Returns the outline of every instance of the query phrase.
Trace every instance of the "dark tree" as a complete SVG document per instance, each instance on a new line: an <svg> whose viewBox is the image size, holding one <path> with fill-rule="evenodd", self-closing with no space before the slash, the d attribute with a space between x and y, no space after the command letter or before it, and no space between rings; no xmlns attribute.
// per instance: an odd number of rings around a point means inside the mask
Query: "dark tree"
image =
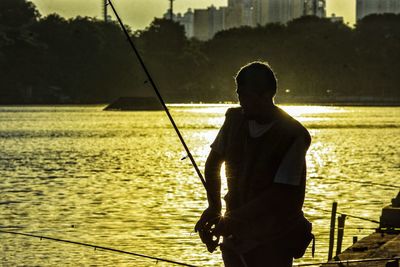
<svg viewBox="0 0 400 267"><path fill-rule="evenodd" d="M35 6L30 2L23 0L2 0L0 4L0 64L1 68L0 77L2 84L0 91L0 99L4 102L22 102L27 94L28 87L32 84L37 84L41 83L37 67L40 63L40 46L37 42L31 28L39 20L40 15Z"/></svg>
<svg viewBox="0 0 400 267"><path fill-rule="evenodd" d="M278 100L303 102L338 101L354 98L370 100L392 101L400 98L399 84L400 52L400 15L385 14L367 16L358 22L354 29L342 23L314 17L302 17L285 24L274 24L260 25L254 28L246 27L235 28L217 33L214 38L205 42L186 38L183 25L164 19L155 19L146 29L132 33L128 26L128 31L139 50L162 94L168 102L236 101L234 78L235 72L245 63L256 60L269 61L278 76ZM23 0L0 0L0 103L92 103L109 102L121 96L134 96L153 95L152 89L118 24L85 17L78 17L67 20L55 14L41 18L33 3Z"/></svg>
<svg viewBox="0 0 400 267"><path fill-rule="evenodd" d="M34 4L28 1L24 0L2 0L0 3L0 25L12 27L16 27L25 26L36 22L40 15Z"/></svg>

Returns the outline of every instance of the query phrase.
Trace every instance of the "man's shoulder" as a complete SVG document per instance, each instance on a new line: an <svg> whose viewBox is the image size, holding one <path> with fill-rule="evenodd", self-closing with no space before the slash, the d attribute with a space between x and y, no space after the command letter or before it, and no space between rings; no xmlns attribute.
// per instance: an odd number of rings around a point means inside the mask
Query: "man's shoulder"
<svg viewBox="0 0 400 267"><path fill-rule="evenodd" d="M308 144L311 140L311 137L309 132L305 126L301 124L298 120L293 117L286 112L281 109L280 108L281 118L281 126L284 131L291 134L292 135L297 138L305 138Z"/></svg>
<svg viewBox="0 0 400 267"><path fill-rule="evenodd" d="M231 116L243 116L243 111L241 107L230 107L232 108L228 108L225 114L226 117Z"/></svg>
<svg viewBox="0 0 400 267"><path fill-rule="evenodd" d="M225 116L226 120L224 121L228 124L232 124L239 125L243 122L244 116L243 109L240 107L232 107L234 108L230 108L226 111Z"/></svg>

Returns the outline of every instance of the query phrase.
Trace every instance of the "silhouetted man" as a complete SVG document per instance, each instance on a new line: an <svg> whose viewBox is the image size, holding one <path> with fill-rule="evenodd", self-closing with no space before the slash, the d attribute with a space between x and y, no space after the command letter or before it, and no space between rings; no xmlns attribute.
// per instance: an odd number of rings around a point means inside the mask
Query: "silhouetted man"
<svg viewBox="0 0 400 267"><path fill-rule="evenodd" d="M228 109L224 123L211 147L211 151L206 161L205 174L207 185L209 206L203 213L195 228L211 253L216 247L218 242L214 238L222 236L221 252L226 267L244 266L252 267L259 266L283 267L292 266L292 259L301 257L311 240L311 224L303 217L302 206L304 201L306 176L305 156L311 140L308 131L297 121L275 105L273 100L277 89L277 79L268 64L261 62L253 62L241 68L236 77L237 94L241 107ZM220 192L221 186L220 173L221 165L225 162L228 192L224 198L226 203L226 214L221 217L221 201Z"/></svg>

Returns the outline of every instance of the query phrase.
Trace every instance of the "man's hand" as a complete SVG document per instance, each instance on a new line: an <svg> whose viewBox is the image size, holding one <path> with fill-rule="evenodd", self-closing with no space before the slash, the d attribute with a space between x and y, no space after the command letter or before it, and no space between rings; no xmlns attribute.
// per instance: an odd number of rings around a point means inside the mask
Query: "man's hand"
<svg viewBox="0 0 400 267"><path fill-rule="evenodd" d="M195 227L195 231L197 232L204 229L211 229L211 226L217 224L221 215L221 210L217 208L208 207L202 214L199 220L196 224Z"/></svg>
<svg viewBox="0 0 400 267"><path fill-rule="evenodd" d="M232 226L231 221L227 218L222 216L218 222L215 226L216 227L212 230L212 234L215 236L228 236L232 234Z"/></svg>
<svg viewBox="0 0 400 267"><path fill-rule="evenodd" d="M212 253L218 245L219 240L219 236L215 236L213 233L213 229L218 222L221 216L221 196L220 198L221 185L220 172L221 166L224 160L222 156L217 152L212 149L206 160L205 169L206 189L209 206L203 213L200 218L195 227L195 231L198 232L201 239L204 244L206 244L208 251Z"/></svg>
<svg viewBox="0 0 400 267"><path fill-rule="evenodd" d="M216 236L213 232L216 225L218 224L221 217L221 210L217 208L208 207L205 211L204 211L199 220L196 224L195 227L195 231L198 232L201 239L204 244L206 244L207 248L210 253L214 252L219 242L219 236Z"/></svg>

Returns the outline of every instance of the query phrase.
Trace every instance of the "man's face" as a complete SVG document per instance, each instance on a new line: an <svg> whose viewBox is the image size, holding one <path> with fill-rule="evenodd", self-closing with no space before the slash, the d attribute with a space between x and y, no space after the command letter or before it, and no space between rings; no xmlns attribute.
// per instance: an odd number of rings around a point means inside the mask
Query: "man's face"
<svg viewBox="0 0 400 267"><path fill-rule="evenodd" d="M268 103L268 98L266 94L260 94L254 90L250 88L238 88L237 93L240 105L243 109L246 118L251 119L255 119L263 115L265 111L267 103Z"/></svg>

